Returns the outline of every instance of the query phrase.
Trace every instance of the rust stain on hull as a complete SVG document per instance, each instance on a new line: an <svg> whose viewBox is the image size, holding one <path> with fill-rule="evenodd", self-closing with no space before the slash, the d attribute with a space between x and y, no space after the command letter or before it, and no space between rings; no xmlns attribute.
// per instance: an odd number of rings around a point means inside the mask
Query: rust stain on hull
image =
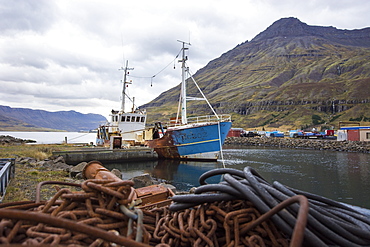
<svg viewBox="0 0 370 247"><path fill-rule="evenodd" d="M180 159L180 156L177 148L174 144L173 142L173 138L171 137L172 133L172 130L168 130L162 138L160 138L152 140L147 140L145 144L149 147L154 149L157 153L158 154L158 158L162 158L162 159L166 158L173 159Z"/></svg>

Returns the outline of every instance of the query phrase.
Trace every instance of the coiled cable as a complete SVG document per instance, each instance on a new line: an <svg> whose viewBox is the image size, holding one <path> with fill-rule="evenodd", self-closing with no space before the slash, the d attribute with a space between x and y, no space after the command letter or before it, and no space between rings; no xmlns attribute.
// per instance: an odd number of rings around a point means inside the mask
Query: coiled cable
<svg viewBox="0 0 370 247"><path fill-rule="evenodd" d="M207 203L223 200L230 200L241 199L250 201L263 215L283 201L297 195L303 195L308 199L310 208L306 227L304 235L304 245L313 246L326 246L330 245L343 246L370 246L370 218L350 206L344 204L321 196L291 188L275 181L272 185L269 183L251 167L245 167L243 171L230 168L223 168L211 170L206 172L199 177L199 183L202 185L195 190L195 194L189 195L177 195L172 198L174 202L170 207L170 210L175 211L192 207L207 202ZM286 208L286 210L281 210L273 216L271 218L275 225L288 235L292 235L299 210L298 204L294 203ZM223 175L223 181L218 184L207 184L206 180L211 177L218 175Z"/></svg>

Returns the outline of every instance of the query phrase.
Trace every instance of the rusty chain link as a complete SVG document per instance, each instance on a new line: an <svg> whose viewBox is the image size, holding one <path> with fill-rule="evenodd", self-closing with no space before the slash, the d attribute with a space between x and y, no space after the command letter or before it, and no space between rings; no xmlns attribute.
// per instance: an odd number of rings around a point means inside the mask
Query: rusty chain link
<svg viewBox="0 0 370 247"><path fill-rule="evenodd" d="M144 224L145 228L151 236L149 244L154 247L160 244L165 244L171 246L285 246L289 245L287 238L268 220L258 225L251 230L247 231L243 230L261 216L254 206L250 202L239 200L200 204L196 207L175 212L169 211L167 207L153 209L149 211L144 211Z"/></svg>
<svg viewBox="0 0 370 247"><path fill-rule="evenodd" d="M149 246L140 242L141 238L132 239L127 233L128 217L120 211L119 206L129 204L133 199L134 195L132 185L133 181L119 181L108 179L88 179L81 184L82 191L72 191L66 188L61 189L48 201L44 202L40 202L38 196L38 202L25 202L8 204L3 205L0 209L0 244L23 244L59 246L59 245L102 246L107 246L112 243L128 246ZM149 242L149 238L142 238L143 241ZM53 182L43 183L46 184L52 184Z"/></svg>

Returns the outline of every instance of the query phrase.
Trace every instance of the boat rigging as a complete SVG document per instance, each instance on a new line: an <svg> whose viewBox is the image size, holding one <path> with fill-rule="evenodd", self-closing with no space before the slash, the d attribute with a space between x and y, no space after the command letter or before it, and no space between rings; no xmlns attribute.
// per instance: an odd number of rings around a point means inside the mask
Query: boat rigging
<svg viewBox="0 0 370 247"><path fill-rule="evenodd" d="M148 140L144 143L155 150L160 158L178 159L205 160L213 161L218 159L222 146L231 126L231 116L226 114L224 115L217 115L202 92L192 76L191 77L204 98L187 97L186 88L187 74L189 74L189 68L185 65L188 58L186 55L187 47L185 46L190 44L182 41L178 41L182 43L182 50L181 48L182 58L178 61L181 63L182 75L181 89L178 110L176 118L170 121L170 123L165 127L159 122L156 123L153 131L153 140ZM215 115L209 116L187 117L187 100L206 100ZM181 121L180 118L180 111L181 113Z"/></svg>
<svg viewBox="0 0 370 247"><path fill-rule="evenodd" d="M126 66L119 69L123 71L123 79L121 80L123 84L122 88L121 109L118 111L112 110L110 115L111 119L108 123L104 125L99 127L98 130L96 142L98 146L108 146L111 148L121 148L126 145L128 146L135 145L143 145L144 141L144 133L147 115L145 110L142 110L135 106L134 100L133 100L127 95L126 90L127 85L132 83L127 81L127 75L129 74L129 70L134 70L128 67L128 61L126 61ZM133 104L131 111L125 111L126 103L126 96Z"/></svg>

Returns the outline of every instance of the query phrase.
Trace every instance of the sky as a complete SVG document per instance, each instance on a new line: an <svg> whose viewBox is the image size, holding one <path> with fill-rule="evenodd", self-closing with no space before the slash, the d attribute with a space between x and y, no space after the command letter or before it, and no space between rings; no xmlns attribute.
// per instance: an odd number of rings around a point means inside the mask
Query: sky
<svg viewBox="0 0 370 247"><path fill-rule="evenodd" d="M0 0L0 104L14 108L26 108L50 111L68 111L72 110L83 113L95 113L108 117L112 109L119 110L121 106L122 79L124 71L120 70L127 62L131 70L127 80L131 81L126 90L130 98L135 98L135 105L139 106L149 102L162 93L178 85L181 80L181 67L176 58L182 45L178 40L190 43L187 62L193 75L212 60L219 57L239 44L252 39L274 22L282 18L295 17L308 25L331 26L341 29L358 29L369 27L370 0L362 0L197 0L180 1L176 0L138 0L132 1L108 0ZM127 110L133 103L126 102Z"/></svg>

